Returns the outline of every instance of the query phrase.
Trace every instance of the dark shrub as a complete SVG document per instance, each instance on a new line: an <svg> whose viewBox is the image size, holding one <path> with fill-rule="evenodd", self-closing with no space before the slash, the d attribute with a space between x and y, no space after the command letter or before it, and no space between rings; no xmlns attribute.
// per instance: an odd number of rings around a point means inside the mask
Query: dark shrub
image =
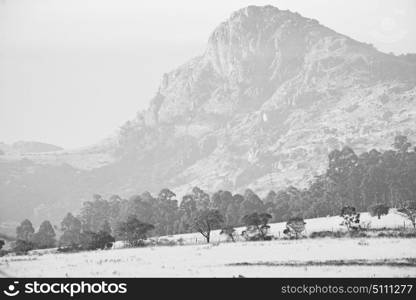
<svg viewBox="0 0 416 300"><path fill-rule="evenodd" d="M266 240L271 240L271 238L269 239L269 231L270 227L268 224L269 220L273 217L267 213L258 213L256 212L245 216L241 219L246 226L246 230L241 234L245 239L249 241Z"/></svg>
<svg viewBox="0 0 416 300"><path fill-rule="evenodd" d="M356 212L356 211L355 207L351 206L344 206L341 211L341 212L340 216L344 219L341 225L345 225L349 232L350 231L358 231L362 229L360 225L360 214Z"/></svg>
<svg viewBox="0 0 416 300"><path fill-rule="evenodd" d="M156 245L159 246L174 246L178 244L178 242L174 240L164 239L166 238L163 238L156 240Z"/></svg>
<svg viewBox="0 0 416 300"><path fill-rule="evenodd" d="M320 231L318 232L313 232L310 234L310 238L321 238L330 237L334 237L334 232L328 231Z"/></svg>
<svg viewBox="0 0 416 300"><path fill-rule="evenodd" d="M81 233L80 238L80 248L83 250L93 250L98 249L98 237L96 233L94 232L89 231L85 231Z"/></svg>
<svg viewBox="0 0 416 300"><path fill-rule="evenodd" d="M387 215L389 212L389 208L387 205L383 204L376 204L371 206L370 206L368 210L369 210L370 215L374 217L375 216L377 216L379 220L380 219L382 215Z"/></svg>
<svg viewBox="0 0 416 300"><path fill-rule="evenodd" d="M101 231L97 233L89 231L86 231L81 234L81 238L80 243L81 245L81 249L86 250L92 250L110 248L113 244L115 240L109 233L105 231Z"/></svg>
<svg viewBox="0 0 416 300"><path fill-rule="evenodd" d="M355 207L351 206L344 206L341 210L341 217L355 215L357 213Z"/></svg>
<svg viewBox="0 0 416 300"><path fill-rule="evenodd" d="M351 235L349 236L353 237L357 237L361 238L364 237L368 237L368 236L365 232L359 231L352 231L348 233Z"/></svg>
<svg viewBox="0 0 416 300"><path fill-rule="evenodd" d="M328 237L333 238L340 238L345 236L346 234L345 232L339 231L321 231L317 232L313 232L310 234L310 238L324 238Z"/></svg>
<svg viewBox="0 0 416 300"><path fill-rule="evenodd" d="M112 247L114 242L115 242L115 238L109 233L106 231L100 231L99 233L98 231L97 241L98 247L101 249L107 249Z"/></svg>
<svg viewBox="0 0 416 300"><path fill-rule="evenodd" d="M412 238L416 237L416 232L399 232L398 236L401 237L408 238Z"/></svg>
<svg viewBox="0 0 416 300"><path fill-rule="evenodd" d="M286 224L286 228L283 233L289 236L289 237L293 237L298 238L302 233L305 229L306 222L303 221L305 220L301 217L291 217Z"/></svg>
<svg viewBox="0 0 416 300"><path fill-rule="evenodd" d="M130 215L125 222L121 222L117 225L116 230L116 235L119 240L124 240L128 242L132 246L139 247L145 245L144 241L147 237L148 232L156 228L151 224L145 223L138 220L136 216Z"/></svg>
<svg viewBox="0 0 416 300"><path fill-rule="evenodd" d="M73 245L75 246L69 246L59 247L57 250L58 252L63 253L67 253L80 251L82 249L77 245Z"/></svg>
<svg viewBox="0 0 416 300"><path fill-rule="evenodd" d="M34 244L31 242L19 239L19 240L16 241L14 246L13 248L13 252L15 252L17 254L25 254L29 251L34 249Z"/></svg>

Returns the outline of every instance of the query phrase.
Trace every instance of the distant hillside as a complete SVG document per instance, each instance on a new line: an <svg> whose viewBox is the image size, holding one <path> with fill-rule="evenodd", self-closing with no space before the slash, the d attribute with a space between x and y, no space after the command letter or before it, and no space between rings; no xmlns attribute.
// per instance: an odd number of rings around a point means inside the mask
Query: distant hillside
<svg viewBox="0 0 416 300"><path fill-rule="evenodd" d="M3 152L3 155L9 154L21 154L40 153L51 152L63 150L64 149L60 147L55 145L39 142L33 141L20 141L14 143L10 145L4 143L0 143L0 150L4 151Z"/></svg>
<svg viewBox="0 0 416 300"><path fill-rule="evenodd" d="M324 172L330 151L348 146L359 154L372 149L390 149L395 136L399 134L406 135L413 144L416 140L416 62L413 55L396 56L380 52L371 45L354 40L301 15L269 6L250 6L235 12L215 29L209 38L205 52L165 75L147 110L138 112L137 117L127 122L116 135L103 144L82 150L36 155L0 156L0 220L20 220L27 217L37 220L46 218L61 220L64 212L77 210L81 203L96 193L103 195L119 194L124 197L148 191L155 193L167 186L179 195L187 194L195 185L209 192L223 189L239 193L248 188L263 196L270 190L290 186L304 187L315 176Z"/></svg>

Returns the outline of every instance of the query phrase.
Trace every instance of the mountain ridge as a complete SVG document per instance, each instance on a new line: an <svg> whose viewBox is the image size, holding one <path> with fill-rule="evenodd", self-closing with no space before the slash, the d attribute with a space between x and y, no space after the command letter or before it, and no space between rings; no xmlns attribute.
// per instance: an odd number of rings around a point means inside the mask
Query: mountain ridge
<svg viewBox="0 0 416 300"><path fill-rule="evenodd" d="M288 63L284 59L286 54L291 63L299 67L305 55L306 50L301 47L303 43L309 42L313 43L314 35L318 41L322 40L322 35L327 39L334 39L332 46L342 48L344 44L352 48L356 44L368 51L382 55L394 60L401 61L398 57L383 54L370 45L358 42L321 25L315 20L303 18L299 14L280 10L271 6L259 7L253 5L232 14L229 20L218 26L210 36L206 52L202 55L191 60L180 67L164 75L161 85L157 94L151 102L147 119L149 124L159 121L168 121L173 118L170 108L174 107L182 112L190 108L185 104L190 103L189 99L180 101L179 96L183 97L187 87L176 83L182 93L174 91L178 94L170 97L174 99L166 99L165 94L175 88L175 80L184 78L194 69L199 67L199 71L192 80L207 82L212 85L227 84L229 89L233 90L233 85L242 84L242 80L238 77L246 74L237 73L238 69L249 71L253 65L258 69L261 73L274 63L278 64L279 55L283 57L276 69L281 70ZM279 52L279 47L274 47L249 38L240 43L232 44L235 35L240 36L253 35L252 31L255 31L254 37L261 39L262 32L258 32L250 28L241 34L240 27L244 29L248 27L247 23L256 29L258 24L251 24L247 20L249 15L254 15L254 20L260 20L264 23L271 24L266 30L266 42L275 42L274 35L282 36L290 34L290 30L299 30L301 34L295 41L292 32L290 38L292 45L285 40L281 43L288 49ZM263 55L253 62L243 57L251 54L245 50L256 46L253 42L257 42L257 48L264 45L264 49L255 49L254 54L261 52ZM221 95L215 95L211 101L218 105ZM311 40L302 41L306 34L312 35ZM229 65L234 60L241 63L235 67ZM198 95L192 101L197 102L205 95ZM279 84L279 80L270 82L274 87ZM374 69L381 68L380 72L385 73L381 66L375 65ZM244 70L242 63L251 63ZM206 110L211 111L209 105L203 105ZM225 42L231 42L230 47L224 46ZM389 69L388 74L382 74L383 76L391 74L393 70ZM263 79L260 74L253 79ZM225 107L224 111L230 111L231 107ZM368 67L365 61L361 67ZM218 112L218 108L214 106L214 111ZM248 84L259 84L253 81ZM171 106L169 102L176 102ZM360 67L358 61L356 67ZM405 74L404 79L409 77ZM274 54L272 50L277 50Z"/></svg>
<svg viewBox="0 0 416 300"><path fill-rule="evenodd" d="M262 7L250 6L234 13L214 30L208 40L206 51L163 76L159 89L146 110L138 112L136 118L125 123L117 135L106 145L67 154L68 158L57 159L49 157L22 162L2 162L5 171L1 173L0 194L6 201L1 203L4 213L0 217L12 216L18 210L5 207L28 197L37 198L27 207L26 216L32 214L38 217L64 214L63 209L73 210L95 193L106 195L119 194L125 197L148 190L155 193L162 188L169 187L179 195L185 195L195 185L212 192L221 188L237 192L249 187L261 194L290 185L305 186L310 179L324 171L329 150L348 145L358 152L374 148L389 148L394 136L399 133L407 135L411 141L416 139L416 65L412 57L399 57L380 52L370 45L358 42L298 14L268 6ZM46 178L59 178L59 183L52 188ZM80 166L91 157L91 162Z"/></svg>
<svg viewBox="0 0 416 300"><path fill-rule="evenodd" d="M382 53L370 45L358 42L323 26L314 20L303 18L298 14L279 10L270 6L262 7L251 6L233 13L229 20L220 24L210 37L205 54L194 59L165 75L158 93L152 101L149 110L139 117L142 125L149 126L179 122L178 117L188 117L193 120L209 119L210 114L215 114L218 122L236 112L232 105L240 107L254 98L250 97L250 92L256 96L265 94L256 108L249 107L257 116L264 115L265 110L269 115L268 120L272 119L274 115L281 118L284 111L293 106L306 106L315 105L308 99L339 97L340 91L353 87L357 81L361 88L375 87L385 80L404 80L404 90L415 85L415 65L398 57ZM270 82L273 90L260 91L252 86L263 82L251 79L246 90L238 90L241 81L239 77L245 78L243 74L230 71L221 64L226 54L218 55L212 54L214 48L218 50L218 40L231 41L232 33L233 21L237 19L237 26L245 27L244 16L261 15L265 12L273 18L275 11L278 15L277 22L282 14L287 16L278 27L272 25L272 36L276 36L276 31L289 22L298 25L293 27L301 32L300 36L293 43L293 33L288 37L295 46L279 53L281 57L289 56L290 64L281 59L279 71L287 65L295 67L295 71L289 69L280 76L285 78ZM207 96L206 89L196 97L189 86L193 82L196 86L204 84L203 88L224 84L224 79L231 81L225 83L231 92L225 93L230 99L223 100L221 87ZM305 29L307 35L311 35L316 44L309 42L315 52L310 53L298 45L305 44L301 41L305 34L300 28ZM225 47L237 52L239 65L235 69L242 69L241 57L250 55L246 53L238 53L239 49L246 49L250 46L240 47L238 43L236 47ZM313 80L324 72L329 69L326 80L332 77L339 79L330 85L321 79L317 82ZM312 62L304 68L305 76L295 77L308 59ZM276 58L273 52L266 62L275 62ZM251 65L260 66L260 70L265 69L264 65L256 61ZM210 130L209 122L201 122L201 129L208 123L206 131ZM191 113L195 108L195 103L199 104L199 112ZM228 70L225 76L220 76L224 69ZM289 44L285 39L283 43L285 48ZM241 102L248 93L248 100ZM305 86L306 81L306 87L302 90L297 86ZM261 74L253 79L263 78ZM253 44L249 38L247 45ZM216 46L211 46L214 39ZM268 18L254 18L263 20ZM252 134L259 135L259 131ZM315 31L308 30L313 27ZM324 39L320 34L324 33ZM255 149L252 153L258 153ZM265 54L264 50L259 52Z"/></svg>
<svg viewBox="0 0 416 300"><path fill-rule="evenodd" d="M62 147L48 143L41 142L35 141L18 141L11 144L8 144L0 142L0 150L1 150L6 153L8 152L20 154L35 153L39 153L52 152L64 150Z"/></svg>

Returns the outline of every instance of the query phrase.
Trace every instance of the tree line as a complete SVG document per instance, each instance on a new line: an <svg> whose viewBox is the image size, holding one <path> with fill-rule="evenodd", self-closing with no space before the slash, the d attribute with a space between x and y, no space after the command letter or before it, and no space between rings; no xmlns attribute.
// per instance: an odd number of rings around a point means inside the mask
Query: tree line
<svg viewBox="0 0 416 300"><path fill-rule="evenodd" d="M416 148L411 145L406 136L399 135L395 137L391 150L380 152L374 149L358 155L349 147L331 151L328 156L328 166L326 172L314 178L307 188L301 189L291 186L276 192L271 190L262 200L252 189L247 189L243 194L235 193L225 190L219 190L211 195L198 187L194 187L190 193L182 197L182 201L178 201L174 192L167 188L163 189L155 196L148 192L125 199L115 194L107 199L99 195L94 195L92 200L84 202L78 216L73 216L70 212L63 220L60 228L63 233L59 240L58 246L75 246L83 248L102 248L116 240L128 240L133 243L148 236L159 236L193 232L200 232L209 242L209 231L222 228L224 232L232 232L232 228L245 225L267 226L267 221L278 222L306 218L311 218L337 215L343 207L350 205L358 211L376 210L381 211L389 207L404 207L407 202L416 200ZM43 222L36 234L29 220L25 220L17 229L17 240L31 243L33 247L44 248L56 243L54 229L48 221Z"/></svg>

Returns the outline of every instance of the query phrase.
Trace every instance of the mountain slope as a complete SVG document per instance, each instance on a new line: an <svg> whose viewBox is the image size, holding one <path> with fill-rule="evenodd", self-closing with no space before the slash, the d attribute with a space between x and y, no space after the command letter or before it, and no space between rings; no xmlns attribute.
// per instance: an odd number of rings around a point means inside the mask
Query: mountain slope
<svg viewBox="0 0 416 300"><path fill-rule="evenodd" d="M414 63L405 59L379 52L370 45L360 43L320 25L317 21L304 18L288 11L281 11L271 6L257 7L252 6L238 11L216 29L211 36L205 53L164 76L159 90L147 111L140 114L132 129L138 140L145 139L149 130L168 127L171 132L168 139L175 137L178 149L184 147L182 140L187 140L186 149L182 149L183 159L177 158L182 166L170 181L170 186L183 185L184 191L195 184L210 190L225 187L237 190L248 186L262 190L286 184L303 184L324 165L329 150L346 143L359 150L375 147L388 147L397 131L413 136L411 129L414 125L416 68Z"/></svg>
<svg viewBox="0 0 416 300"><path fill-rule="evenodd" d="M415 140L416 106L416 63L412 56L395 56L382 53L370 45L358 42L321 25L315 20L304 18L298 14L268 6L262 7L251 6L233 13L227 21L219 25L210 36L205 53L163 76L160 87L146 111L139 112L136 119L128 121L106 147L85 149L76 153L79 161L91 159L86 167L62 155L19 161L2 160L0 171L1 218L18 219L32 215L36 218L60 218L67 210L76 208L93 193L130 195L148 190L154 193L167 185L181 196L196 185L206 190L227 189L237 192L249 187L260 193L292 184L301 186L325 168L329 151L347 144L358 152L374 148L389 148L396 133L408 135L411 140ZM27 204L23 211L16 208L15 203ZM58 182L51 187L51 178Z"/></svg>
<svg viewBox="0 0 416 300"><path fill-rule="evenodd" d="M41 153L59 151L64 149L60 147L55 145L40 142L32 141L20 141L14 143L10 145L3 143L0 142L0 149L3 153L3 155L8 154L20 154L37 153Z"/></svg>

